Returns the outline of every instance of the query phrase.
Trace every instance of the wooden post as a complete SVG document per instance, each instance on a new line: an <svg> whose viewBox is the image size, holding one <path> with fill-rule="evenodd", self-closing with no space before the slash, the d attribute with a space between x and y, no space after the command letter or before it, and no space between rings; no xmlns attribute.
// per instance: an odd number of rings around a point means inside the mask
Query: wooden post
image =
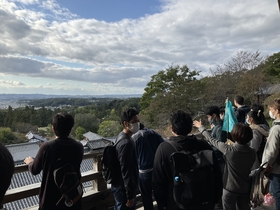
<svg viewBox="0 0 280 210"><path fill-rule="evenodd" d="M94 164L93 162L94 166L93 167L96 172L100 172L100 177L98 179L94 180L93 181L93 190L96 191L106 190L107 188L107 184L104 180L101 173L102 172L101 163L100 165L101 161L102 155L97 155L94 159Z"/></svg>

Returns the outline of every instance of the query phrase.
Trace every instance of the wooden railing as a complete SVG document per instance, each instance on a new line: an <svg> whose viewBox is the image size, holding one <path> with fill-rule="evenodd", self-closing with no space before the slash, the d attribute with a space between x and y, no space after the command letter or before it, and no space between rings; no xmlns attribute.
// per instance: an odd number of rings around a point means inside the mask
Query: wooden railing
<svg viewBox="0 0 280 210"><path fill-rule="evenodd" d="M92 153L88 153L84 155L84 159L88 159L93 158L94 162L93 170L82 173L82 182L92 181L92 189L86 191L83 196L82 202L82 206L83 206L82 210L103 210L112 209L114 202L113 196L110 189L107 188L107 185L102 176L101 171L101 167L100 162L102 155L102 150L99 150ZM7 191L3 203L11 202L32 196L38 195L41 183L33 184L13 189ZM28 171L27 165L15 166L15 173L19 173L23 172ZM142 206L140 194L137 197L137 208ZM38 209L38 206L28 208L28 210Z"/></svg>

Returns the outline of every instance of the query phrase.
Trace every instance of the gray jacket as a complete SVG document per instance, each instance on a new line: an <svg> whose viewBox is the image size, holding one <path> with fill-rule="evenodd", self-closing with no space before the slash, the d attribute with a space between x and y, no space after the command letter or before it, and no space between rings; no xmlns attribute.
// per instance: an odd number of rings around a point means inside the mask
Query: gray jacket
<svg viewBox="0 0 280 210"><path fill-rule="evenodd" d="M280 125L276 125L275 122L280 123L280 119L276 119L278 120L274 120L272 125L273 125L270 129L269 135L267 139L267 141L262 158L262 164L268 162L269 165L273 167L273 169L271 173L278 174L280 174L280 159L279 155L280 145Z"/></svg>
<svg viewBox="0 0 280 210"><path fill-rule="evenodd" d="M255 162L256 154L255 150L251 148L247 145L242 145L236 142L232 145L228 145L215 139L207 132L202 132L206 129L203 125L198 129L207 140L224 154L225 161L226 163L223 176L223 187L228 191L236 193L249 193L250 189L250 184L249 175L254 162Z"/></svg>

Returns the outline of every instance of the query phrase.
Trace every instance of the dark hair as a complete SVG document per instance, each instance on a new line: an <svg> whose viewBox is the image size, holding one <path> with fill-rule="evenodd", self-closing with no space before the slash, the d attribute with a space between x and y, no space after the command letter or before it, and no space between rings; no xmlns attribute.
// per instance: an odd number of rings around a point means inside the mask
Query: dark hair
<svg viewBox="0 0 280 210"><path fill-rule="evenodd" d="M221 106L219 107L220 113L220 114L224 114L225 112L225 106Z"/></svg>
<svg viewBox="0 0 280 210"><path fill-rule="evenodd" d="M278 99L274 99L274 100L270 102L268 106L274 108L274 109L279 111L280 113L280 98L276 98Z"/></svg>
<svg viewBox="0 0 280 210"><path fill-rule="evenodd" d="M255 103L251 105L251 110L255 111L259 111L260 110L263 114L264 110L264 106L260 104Z"/></svg>
<svg viewBox="0 0 280 210"><path fill-rule="evenodd" d="M142 123L140 123L140 128L138 129L143 130L145 127L143 123Z"/></svg>
<svg viewBox="0 0 280 210"><path fill-rule="evenodd" d="M13 158L11 154L7 148L1 144L0 145L0 185L0 206L1 206L4 196L11 182L11 179L14 172L14 163Z"/></svg>
<svg viewBox="0 0 280 210"><path fill-rule="evenodd" d="M264 124L265 122L265 117L263 113L264 111L264 107L262 105L258 104L252 104L251 106L251 110L249 111L247 115L252 118L253 118L255 124Z"/></svg>
<svg viewBox="0 0 280 210"><path fill-rule="evenodd" d="M237 142L244 145L251 141L253 137L253 133L251 128L247 125L243 123L237 123L233 128L230 134L231 134L232 139Z"/></svg>
<svg viewBox="0 0 280 210"><path fill-rule="evenodd" d="M239 105L243 105L244 103L244 97L240 96L241 95L236 95L234 98L234 99Z"/></svg>
<svg viewBox="0 0 280 210"><path fill-rule="evenodd" d="M215 106L209 106L205 108L204 112L206 115L210 115L213 116L211 115L216 114L217 117L219 117L220 111L219 107Z"/></svg>
<svg viewBox="0 0 280 210"><path fill-rule="evenodd" d="M124 121L129 122L131 121L133 117L139 114L139 112L132 108L130 108L124 111L123 112L121 116L121 124L124 125L123 123Z"/></svg>
<svg viewBox="0 0 280 210"><path fill-rule="evenodd" d="M171 114L170 121L171 124L174 132L178 135L186 135L190 133L192 129L193 122L191 116L183 111L179 110Z"/></svg>
<svg viewBox="0 0 280 210"><path fill-rule="evenodd" d="M73 116L67 113L57 113L57 114L53 116L53 128L56 135L57 136L63 138L64 138L68 137L74 124L74 120Z"/></svg>

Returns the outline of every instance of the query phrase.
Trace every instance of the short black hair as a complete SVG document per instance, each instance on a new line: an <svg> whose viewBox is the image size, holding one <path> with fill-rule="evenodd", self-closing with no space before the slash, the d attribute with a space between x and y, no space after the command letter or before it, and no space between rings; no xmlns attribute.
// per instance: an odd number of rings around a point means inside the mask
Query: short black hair
<svg viewBox="0 0 280 210"><path fill-rule="evenodd" d="M205 108L204 112L206 115L210 115L213 116L211 115L216 114L216 116L219 116L220 112L220 110L218 106L209 106Z"/></svg>
<svg viewBox="0 0 280 210"><path fill-rule="evenodd" d="M53 116L53 128L56 135L57 136L63 138L67 138L69 135L73 126L74 126L74 120L73 116L67 113L57 113L57 114Z"/></svg>
<svg viewBox="0 0 280 210"><path fill-rule="evenodd" d="M251 128L247 125L243 123L239 123L235 125L230 133L233 140L243 145L247 144L248 143L252 140L253 136L253 133Z"/></svg>
<svg viewBox="0 0 280 210"><path fill-rule="evenodd" d="M14 172L14 163L13 158L11 154L7 148L4 145L0 144L0 184L0 207L2 204L2 202L5 194L11 182L11 179Z"/></svg>
<svg viewBox="0 0 280 210"><path fill-rule="evenodd" d="M234 99L239 105L243 105L244 103L244 97L240 96L241 95L236 95L234 98Z"/></svg>
<svg viewBox="0 0 280 210"><path fill-rule="evenodd" d="M170 122L172 126L174 132L178 135L186 135L190 133L192 129L193 122L191 116L183 111L182 110L178 110L178 111L172 113L170 117Z"/></svg>
<svg viewBox="0 0 280 210"><path fill-rule="evenodd" d="M126 110L122 112L121 119L121 124L124 125L123 123L124 121L126 122L130 122L134 116L138 115L139 113L138 111L132 108L130 108L126 109Z"/></svg>

